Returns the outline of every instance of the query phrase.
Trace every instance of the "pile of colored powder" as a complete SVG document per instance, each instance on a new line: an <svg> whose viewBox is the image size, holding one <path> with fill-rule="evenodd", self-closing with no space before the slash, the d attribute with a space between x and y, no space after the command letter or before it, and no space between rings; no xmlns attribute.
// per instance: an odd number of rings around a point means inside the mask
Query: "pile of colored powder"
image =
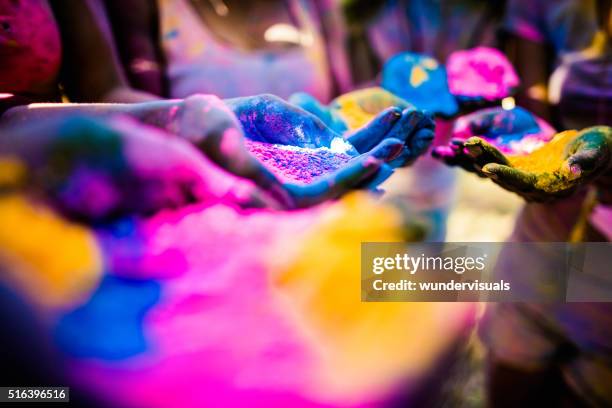
<svg viewBox="0 0 612 408"><path fill-rule="evenodd" d="M448 82L451 93L459 97L481 97L487 100L501 99L511 94L513 88L519 85L518 76L509 60L499 50L487 47L477 47L472 49L456 51L449 56L447 63Z"/></svg>
<svg viewBox="0 0 612 408"><path fill-rule="evenodd" d="M508 156L508 159L513 166L525 171L537 174L548 173L552 173L559 170L565 158L566 147L577 137L578 132L574 130L570 130L558 134L549 142L527 155L520 155Z"/></svg>
<svg viewBox="0 0 612 408"><path fill-rule="evenodd" d="M261 407L352 407L377 406L396 399L398 390L410 392L406 387L427 376L433 366L472 325L475 308L473 304L410 302L363 303L354 295L359 289L359 241L400 241L407 221L397 209L381 204L365 193L356 193L331 204L290 212L257 211L244 212L222 205L163 212L146 221L151 236L149 252L158 253L173 249L185 255L187 269L180 275L155 280L161 287L162 297L130 331L145 348L133 359L110 360L103 352L101 337L116 350L117 332L101 335L103 329L115 326L115 316L95 308L80 314L82 332L68 339L87 345L90 355L77 354L80 358L71 365L72 375L100 394L110 396L117 405L154 407L251 406L254 400ZM130 282L124 297L119 298L117 291L105 290L114 312L127 309L142 311L142 300L130 298L147 277L142 275L138 283ZM99 319L108 323L91 332L88 323ZM119 281L114 279L110 289L119 289ZM369 337L363 333L380 333Z"/></svg>
<svg viewBox="0 0 612 408"><path fill-rule="evenodd" d="M352 130L360 128L369 122L375 117L375 113L371 113L364 110L355 100L349 99L345 99L341 100L337 100L341 103L340 108L337 112L342 119L344 120L348 127L348 128Z"/></svg>
<svg viewBox="0 0 612 408"><path fill-rule="evenodd" d="M247 149L256 157L281 180L287 182L297 182L303 184L309 184L315 179L326 174L333 172L351 160L353 156L343 153L337 153L326 147L316 148L317 149L266 143L247 140L246 145Z"/></svg>
<svg viewBox="0 0 612 408"><path fill-rule="evenodd" d="M408 103L382 88L375 87L358 90L342 95L337 98L331 103L336 112L345 122L350 129L354 130L362 127L368 123L379 113L385 109L392 106L397 106L403 108L407 107Z"/></svg>
<svg viewBox="0 0 612 408"><path fill-rule="evenodd" d="M52 307L65 307L80 302L98 283L102 270L102 256L91 231L82 225L66 221L52 210L28 200L24 195L6 195L0 199L0 242L0 258L5 266L4 277L40 305Z"/></svg>

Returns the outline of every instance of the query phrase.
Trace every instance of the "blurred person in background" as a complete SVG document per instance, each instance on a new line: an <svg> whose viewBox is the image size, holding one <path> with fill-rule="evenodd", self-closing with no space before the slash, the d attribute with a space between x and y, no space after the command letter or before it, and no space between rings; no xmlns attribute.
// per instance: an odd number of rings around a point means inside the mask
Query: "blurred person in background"
<svg viewBox="0 0 612 408"><path fill-rule="evenodd" d="M612 382L611 305L603 303L581 303L560 305L500 304L489 310L482 332L490 351L489 394L491 406L514 406L518 403L557 403L566 406L610 406L612 402L611 386ZM611 2L607 0L579 0L529 1L509 0L503 29L508 33L508 52L518 70L524 85L517 100L520 104L548 120L559 130L580 129L590 126L612 124L612 29ZM609 241L612 237L612 138L610 128L601 127L585 140L583 151L573 162L573 170L579 177L585 174L597 174L594 180L567 198L535 197L533 184L528 181L527 175L513 169L502 169L493 175L497 183L524 194L527 199L546 202L528 202L519 216L511 240L521 242L578 242ZM505 258L501 267L511 274L513 262Z"/></svg>
<svg viewBox="0 0 612 408"><path fill-rule="evenodd" d="M264 93L269 93L285 98L296 92L308 92L323 101L328 101L338 93L348 91L350 87L349 69L341 41L342 21L332 0L284 0L262 1L226 0L161 0L155 1L133 0L125 1L105 0L106 6L123 63L134 87L159 95L180 98L197 93L209 93L225 98Z"/></svg>

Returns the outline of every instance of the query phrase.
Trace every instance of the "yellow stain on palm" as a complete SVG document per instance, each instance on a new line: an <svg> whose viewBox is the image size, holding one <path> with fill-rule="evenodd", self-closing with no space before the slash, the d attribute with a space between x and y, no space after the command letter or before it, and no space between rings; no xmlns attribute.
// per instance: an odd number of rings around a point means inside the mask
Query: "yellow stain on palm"
<svg viewBox="0 0 612 408"><path fill-rule="evenodd" d="M420 303L361 303L360 242L401 242L403 218L399 211L392 207L378 203L364 193L354 193L327 209L302 244L300 253L286 264L276 266L275 283L290 305L299 324L321 359L317 367L312 392L328 398L361 398L358 394L367 395L378 392L385 392L402 380L423 374L456 336L460 319L473 306L468 304Z"/></svg>
<svg viewBox="0 0 612 408"><path fill-rule="evenodd" d="M557 134L547 143L527 155L512 155L508 156L509 163L514 167L537 176L536 183L536 187L546 191L553 192L570 185L576 177L563 164L566 159L568 145L579 136L577 130L569 130Z"/></svg>
<svg viewBox="0 0 612 408"><path fill-rule="evenodd" d="M23 181L26 176L27 172L26 167L22 161L15 157L9 156L0 157L0 187L15 187L19 185Z"/></svg>
<svg viewBox="0 0 612 408"><path fill-rule="evenodd" d="M368 123L379 113L388 107L395 106L399 103L407 103L404 101L400 101L398 97L387 91L382 88L377 87L373 87L350 92L340 96L333 101L332 105L337 107L337 112L347 125L350 130L355 130L362 127Z"/></svg>
<svg viewBox="0 0 612 408"><path fill-rule="evenodd" d="M420 86L423 83L430 77L424 68L418 65L417 65L412 68L410 78L410 85L415 88Z"/></svg>
<svg viewBox="0 0 612 408"><path fill-rule="evenodd" d="M85 299L87 295L97 284L101 276L102 268L102 256L92 232L83 226L68 222L47 208L33 203L21 195L14 194L0 198L0 261L5 267L3 271L8 279L34 301L44 306L59 307L72 305Z"/></svg>
<svg viewBox="0 0 612 408"><path fill-rule="evenodd" d="M547 143L527 155L509 155L508 159L513 167L536 174L547 173L552 173L560 169L565 159L567 145L577 138L578 132L575 130L569 130L557 134Z"/></svg>

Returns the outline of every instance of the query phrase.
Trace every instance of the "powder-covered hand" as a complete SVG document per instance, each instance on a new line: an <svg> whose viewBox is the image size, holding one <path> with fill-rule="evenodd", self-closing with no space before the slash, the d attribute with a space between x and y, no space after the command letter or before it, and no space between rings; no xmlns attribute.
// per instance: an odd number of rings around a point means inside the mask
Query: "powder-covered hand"
<svg viewBox="0 0 612 408"><path fill-rule="evenodd" d="M136 115L141 122L156 126L177 135L198 147L205 155L231 174L251 180L277 202L279 207L289 209L313 205L332 198L337 198L352 189L382 181L381 175L390 173L384 162L396 157L398 148L392 148L401 142L391 140L362 156L353 146L311 114L273 95L262 95L232 99L224 101L210 95L194 95L178 102L164 103L165 109L156 109L149 104L143 112ZM246 145L247 140L251 142L315 149L323 147L340 151L356 158L340 168L315 180L313 185L296 185L282 181L255 156L251 153Z"/></svg>
<svg viewBox="0 0 612 408"><path fill-rule="evenodd" d="M461 167L469 171L474 171L473 158L468 155L462 147L464 141L474 136L479 136L498 151L504 154L527 154L542 146L554 136L555 132L553 128L544 121L524 109L519 107L509 110L497 107L495 108L483 109L457 119L453 129L453 136L448 146L435 146L432 152L433 156L442 160L448 165Z"/></svg>
<svg viewBox="0 0 612 408"><path fill-rule="evenodd" d="M2 182L0 190L23 191L48 203L70 217L91 222L97 222L128 215L148 215L165 208L176 208L189 203L226 200L232 205L265 205L265 198L256 188L242 189L252 183L241 184L241 179L232 176L205 160L197 149L185 141L151 127L141 125L126 117L101 119L84 117L57 117L3 130L0 140L0 163L8 175Z"/></svg>
<svg viewBox="0 0 612 408"><path fill-rule="evenodd" d="M409 165L427 150L434 137L434 121L429 115L413 106L404 100L379 87L374 87L346 93L332 101L329 106L323 106L311 96L306 94L296 94L291 97L291 101L298 104L344 134L344 138L350 142L361 154L369 151L386 139L396 139L403 142L402 154L390 163L391 167L399 167Z"/></svg>
<svg viewBox="0 0 612 408"><path fill-rule="evenodd" d="M369 124L353 134L359 140L377 141L365 150L362 142L353 146L352 139L346 140L316 116L271 94L225 100L226 104L235 114L243 128L247 139L258 142L312 149L327 148L333 151L350 155L355 158L333 173L320 177L310 184L304 185L285 183L284 187L289 193L296 207L305 207L338 197L353 189L365 186L374 187L392 173L391 168L384 163L400 158L403 151L403 141L389 135L389 132L403 116L394 108L382 113Z"/></svg>
<svg viewBox="0 0 612 408"><path fill-rule="evenodd" d="M481 176L490 178L497 184L508 190L518 194L528 201L546 202L570 195L578 188L592 182L599 184L605 179L609 179L612 166L612 129L604 126L586 128L580 132L568 131L557 134L552 140L529 154L519 155L505 155L494 146L483 139L476 137L469 138L464 142L455 141L453 148L458 152L456 157L462 160L460 165L465 168L471 166L470 170L476 172Z"/></svg>
<svg viewBox="0 0 612 408"><path fill-rule="evenodd" d="M251 180L260 188L272 196L283 208L293 208L295 204L293 199L273 173L269 170L248 151L245 145L243 127L228 105L217 97L210 95L195 95L182 100L171 114L166 129L196 145L205 155L222 168L234 175ZM233 100L232 105L234 107L237 100Z"/></svg>

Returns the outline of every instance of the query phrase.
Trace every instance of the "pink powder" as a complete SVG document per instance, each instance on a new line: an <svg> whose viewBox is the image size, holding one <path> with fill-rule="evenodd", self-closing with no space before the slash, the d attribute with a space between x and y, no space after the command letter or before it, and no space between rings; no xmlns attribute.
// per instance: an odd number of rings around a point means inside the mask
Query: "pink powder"
<svg viewBox="0 0 612 408"><path fill-rule="evenodd" d="M252 141L246 140L246 148L255 156L269 169L283 181L288 182L297 182L303 184L308 184L313 182L316 178L333 172L345 164L353 158L349 155L341 153L335 153L324 147L316 149L304 148Z"/></svg>
<svg viewBox="0 0 612 408"><path fill-rule="evenodd" d="M485 47L479 47L471 49L453 52L449 57L446 65L450 90L453 95L473 98L480 97L489 100L501 99L510 95L513 89L519 85L519 79L512 65L502 52L496 49Z"/></svg>

